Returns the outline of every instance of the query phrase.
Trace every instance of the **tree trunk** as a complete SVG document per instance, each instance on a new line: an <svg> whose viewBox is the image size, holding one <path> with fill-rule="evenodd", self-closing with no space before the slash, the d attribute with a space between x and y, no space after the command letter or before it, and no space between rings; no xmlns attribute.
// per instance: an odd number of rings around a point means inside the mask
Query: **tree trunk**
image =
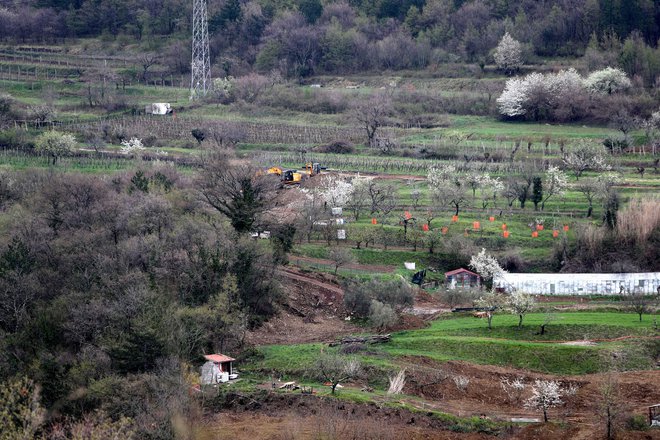
<svg viewBox="0 0 660 440"><path fill-rule="evenodd" d="M492 314L488 314L487 316L488 324L488 329L491 330L492 330Z"/></svg>
<svg viewBox="0 0 660 440"><path fill-rule="evenodd" d="M588 208L587 215L586 217L589 218L591 218L593 210L593 206L590 205Z"/></svg>
<svg viewBox="0 0 660 440"><path fill-rule="evenodd" d="M333 383L332 386L331 390L331 394L335 395L335 390L338 384L339 383Z"/></svg>
<svg viewBox="0 0 660 440"><path fill-rule="evenodd" d="M543 410L544 420L544 422L548 422L547 411L547 410L545 407Z"/></svg>
<svg viewBox="0 0 660 440"><path fill-rule="evenodd" d="M521 328L522 326L523 319L523 315L521 313L519 316L519 322L518 327Z"/></svg>
<svg viewBox="0 0 660 440"><path fill-rule="evenodd" d="M542 324L544 325L541 325L541 328L540 335L544 335L545 334L545 330L546 324Z"/></svg>

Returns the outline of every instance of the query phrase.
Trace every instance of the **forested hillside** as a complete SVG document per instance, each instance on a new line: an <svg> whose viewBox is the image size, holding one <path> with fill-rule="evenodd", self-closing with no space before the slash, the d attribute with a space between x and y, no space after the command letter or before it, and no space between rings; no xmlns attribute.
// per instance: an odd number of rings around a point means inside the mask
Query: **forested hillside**
<svg viewBox="0 0 660 440"><path fill-rule="evenodd" d="M251 70L270 71L276 68L288 76L305 76L324 73L350 73L374 70L423 68L449 62L467 62L482 65L492 62L492 50L506 31L523 43L526 57L530 61L548 57L587 55L590 69L618 63L632 76L638 75L648 86L653 84L660 68L660 59L656 47L660 32L660 4L651 0L563 0L559 1L455 0L367 0L337 1L305 0L210 0L208 5L212 58L217 76L230 75L239 76ZM166 58L165 62L174 73L185 73L189 68L189 34L192 0L33 0L29 2L4 0L0 13L0 38L17 42L55 42L67 38L100 36L116 51L138 42L145 50L159 51Z"/></svg>

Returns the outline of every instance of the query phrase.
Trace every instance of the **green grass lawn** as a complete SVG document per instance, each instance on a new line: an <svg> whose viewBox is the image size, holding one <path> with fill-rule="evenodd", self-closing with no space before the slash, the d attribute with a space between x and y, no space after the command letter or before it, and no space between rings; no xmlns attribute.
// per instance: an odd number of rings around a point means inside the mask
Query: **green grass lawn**
<svg viewBox="0 0 660 440"><path fill-rule="evenodd" d="M394 333L390 343L370 347L359 355L368 367L375 371L391 371L396 369L397 358L403 356L423 356L439 361L460 360L483 364L507 366L553 374L582 374L606 371L613 367L624 369L645 369L652 368L660 348L660 341L648 337L658 335L649 316L640 323L637 315L629 313L595 312L576 312L572 313L558 313L555 320L546 327L546 336L537 334L546 316L540 312L526 315L522 329L517 329L517 316L497 314L493 320L493 330L489 332L485 320L471 317L456 317L452 315L435 321L428 328ZM319 344L301 344L297 345L276 345L257 348L258 354L245 367L248 371L259 372L277 371L294 377L308 372L321 350L335 351ZM591 339L618 338L622 336L634 337L620 341L605 342L592 346L567 345L556 341Z"/></svg>
<svg viewBox="0 0 660 440"><path fill-rule="evenodd" d="M491 331L487 328L486 321L469 316L465 317L448 317L434 321L430 327L410 332L400 333L401 337L415 339L419 338L453 336L462 337L492 339L505 339L513 341L545 342L619 338L623 336L657 336L659 331L654 329L652 316L645 315L640 323L638 315L633 313L607 312L569 312L554 314L546 327L545 334L540 335L540 326L546 322L548 315L543 313L533 313L525 316L522 328L518 328L518 317L510 314L496 314L493 318Z"/></svg>

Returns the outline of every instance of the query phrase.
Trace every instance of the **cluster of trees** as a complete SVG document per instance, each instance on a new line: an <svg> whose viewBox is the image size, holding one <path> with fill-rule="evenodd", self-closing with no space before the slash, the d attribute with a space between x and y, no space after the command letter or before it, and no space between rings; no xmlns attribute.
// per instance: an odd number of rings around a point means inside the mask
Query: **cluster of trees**
<svg viewBox="0 0 660 440"><path fill-rule="evenodd" d="M640 272L657 268L660 263L660 255L657 251L660 240L660 201L655 197L632 199L624 209L619 210L619 199L615 192L605 188L601 194L604 201L604 227L588 225L577 230L575 242L570 244L564 241L558 244L555 250L556 269L568 272ZM608 183L595 181L594 185L607 187Z"/></svg>
<svg viewBox="0 0 660 440"><path fill-rule="evenodd" d="M658 17L660 5L644 0L621 2L612 0L568 1L541 3L528 0L505 2L490 0L455 1L451 0L393 0L323 2L319 0L261 1L219 0L209 2L209 25L212 38L211 51L218 70L238 74L255 65L262 70L278 69L292 76L303 76L321 72L346 73L369 69L396 69L422 67L443 62L467 61L482 64L492 61L492 51L506 31L514 39L525 43L523 51L541 56L583 55L592 35L609 36L617 40L633 35L640 44L655 46L660 35ZM188 34L190 27L191 3L183 0L168 0L156 3L145 0L35 0L19 7L0 10L0 37L22 40L44 40L68 37L124 34L139 40L155 35ZM624 47L627 43L622 45L621 63L627 69L645 68L629 58L639 56ZM592 59L599 59L598 48L592 47Z"/></svg>
<svg viewBox="0 0 660 440"><path fill-rule="evenodd" d="M622 92L631 87L631 81L623 71L619 69L609 67L602 70L596 71L584 78L574 69L562 70L557 73L533 73L524 77L508 79L504 90L497 100L498 107L501 115L509 118L522 117L532 120L570 121L584 118L589 115L590 109L603 104L603 100L614 94Z"/></svg>
<svg viewBox="0 0 660 440"><path fill-rule="evenodd" d="M172 438L177 419L196 413L195 404L187 392L188 380L204 352L232 352L242 344L246 330L274 313L279 291L273 272L279 255L287 250L284 238L271 248L251 240L245 230L263 220L262 211L242 212L241 203L259 199L261 177L247 181L225 161L222 165L236 181L216 182L211 165L196 181L177 173L172 167L162 166L135 170L105 178L52 171L0 172L0 216L3 222L0 243L0 381L8 383L25 375L40 385L35 402L48 409L58 407L58 414L78 417L98 409L118 420L121 415L128 418L137 438ZM46 433L57 420L48 412L35 429Z"/></svg>

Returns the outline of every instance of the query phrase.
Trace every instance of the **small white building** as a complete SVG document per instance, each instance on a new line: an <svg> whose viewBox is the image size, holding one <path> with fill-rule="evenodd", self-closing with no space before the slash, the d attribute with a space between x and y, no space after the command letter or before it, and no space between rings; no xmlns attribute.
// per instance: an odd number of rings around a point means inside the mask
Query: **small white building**
<svg viewBox="0 0 660 440"><path fill-rule="evenodd" d="M170 103L153 103L145 106L145 113L149 114L160 115L165 115L171 113L172 109Z"/></svg>
<svg viewBox="0 0 660 440"><path fill-rule="evenodd" d="M208 361L201 366L201 384L204 385L223 383L237 378L238 374L234 370L233 363L236 359L220 354L213 354L203 356Z"/></svg>
<svg viewBox="0 0 660 440"><path fill-rule="evenodd" d="M624 293L638 292L648 294L657 294L660 287L660 272L652 272L648 273L547 273L508 273L495 277L493 284L495 288L501 291L508 292L519 290L534 294L559 295L612 295Z"/></svg>

